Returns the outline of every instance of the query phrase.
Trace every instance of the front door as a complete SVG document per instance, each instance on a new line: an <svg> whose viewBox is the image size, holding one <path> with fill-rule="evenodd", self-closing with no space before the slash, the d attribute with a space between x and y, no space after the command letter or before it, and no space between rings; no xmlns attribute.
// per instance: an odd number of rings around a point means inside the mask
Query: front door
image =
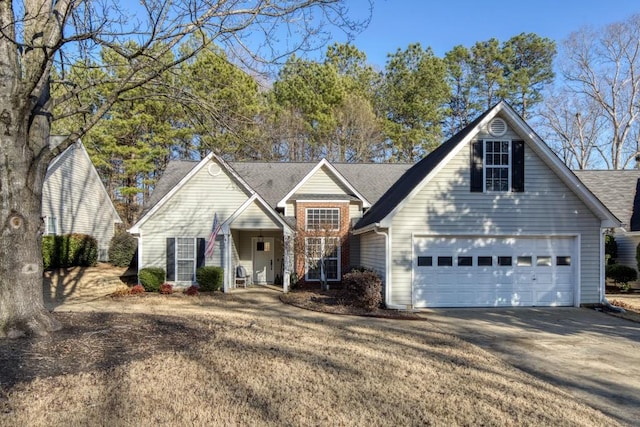
<svg viewBox="0 0 640 427"><path fill-rule="evenodd" d="M258 284L262 284L273 283L274 279L274 238L252 238L253 256L253 283Z"/></svg>

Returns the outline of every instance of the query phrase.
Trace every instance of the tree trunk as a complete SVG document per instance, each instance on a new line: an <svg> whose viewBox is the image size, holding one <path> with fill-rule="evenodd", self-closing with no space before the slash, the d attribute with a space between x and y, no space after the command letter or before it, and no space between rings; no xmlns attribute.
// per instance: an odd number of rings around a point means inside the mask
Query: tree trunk
<svg viewBox="0 0 640 427"><path fill-rule="evenodd" d="M14 119L20 117L20 113L13 110L4 109L0 116L7 119L3 122L5 129L0 129L0 338L13 338L29 335L44 335L61 328L61 324L44 308L43 293L43 263L41 243L42 239L43 223L41 216L42 188L50 151L48 147L49 133L48 115L42 113L40 108L34 107L36 113L24 120Z"/></svg>

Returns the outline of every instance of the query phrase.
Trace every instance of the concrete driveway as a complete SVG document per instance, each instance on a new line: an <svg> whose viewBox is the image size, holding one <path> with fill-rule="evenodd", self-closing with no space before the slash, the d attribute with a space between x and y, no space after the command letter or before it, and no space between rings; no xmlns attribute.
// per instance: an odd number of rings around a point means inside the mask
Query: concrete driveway
<svg viewBox="0 0 640 427"><path fill-rule="evenodd" d="M457 335L500 356L509 363L536 377L558 386L577 399L628 425L640 425L640 323L636 323L590 309L572 308L541 309L537 308L511 309L437 309L424 311L433 325L445 332Z"/></svg>

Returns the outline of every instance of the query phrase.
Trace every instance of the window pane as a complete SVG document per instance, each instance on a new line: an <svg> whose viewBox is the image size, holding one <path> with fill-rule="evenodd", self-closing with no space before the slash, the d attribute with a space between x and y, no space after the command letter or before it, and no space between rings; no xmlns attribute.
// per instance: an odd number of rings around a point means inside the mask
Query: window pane
<svg viewBox="0 0 640 427"><path fill-rule="evenodd" d="M307 221L307 230L338 230L340 225L340 212L338 208L333 208L329 209L306 209Z"/></svg>
<svg viewBox="0 0 640 427"><path fill-rule="evenodd" d="M453 261L451 256L439 256L438 259L438 266L451 266L453 265Z"/></svg>
<svg viewBox="0 0 640 427"><path fill-rule="evenodd" d="M478 256L477 260L478 264L478 266L492 266L493 264L493 260L492 256Z"/></svg>
<svg viewBox="0 0 640 427"><path fill-rule="evenodd" d="M177 281L191 282L193 278L193 272L194 262L191 260L177 260L177 272L176 277Z"/></svg>
<svg viewBox="0 0 640 427"><path fill-rule="evenodd" d="M539 266L551 266L551 257L549 256L538 256L537 259L536 265Z"/></svg>
<svg viewBox="0 0 640 427"><path fill-rule="evenodd" d="M561 266L570 266L571 264L571 257L569 256L558 256L556 259L556 265Z"/></svg>
<svg viewBox="0 0 640 427"><path fill-rule="evenodd" d="M459 256L458 259L458 266L472 266L472 257L470 256Z"/></svg>
<svg viewBox="0 0 640 427"><path fill-rule="evenodd" d="M518 256L517 259L517 266L526 266L524 267L532 266L532 257L530 256Z"/></svg>
<svg viewBox="0 0 640 427"><path fill-rule="evenodd" d="M418 256L417 261L417 265L422 267L431 266L432 266L432 257L430 256Z"/></svg>
<svg viewBox="0 0 640 427"><path fill-rule="evenodd" d="M332 260L328 259L326 260L325 261L325 273L328 281L329 280L337 280L338 278L338 264L337 260L333 259Z"/></svg>
<svg viewBox="0 0 640 427"><path fill-rule="evenodd" d="M512 257L510 256L499 256L498 259L498 265L501 266L511 266L512 264Z"/></svg>

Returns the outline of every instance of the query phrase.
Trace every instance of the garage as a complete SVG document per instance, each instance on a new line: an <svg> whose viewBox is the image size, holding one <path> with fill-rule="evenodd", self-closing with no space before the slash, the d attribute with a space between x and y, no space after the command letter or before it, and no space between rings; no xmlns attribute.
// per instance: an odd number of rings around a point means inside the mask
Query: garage
<svg viewBox="0 0 640 427"><path fill-rule="evenodd" d="M413 238L413 299L415 307L453 307L574 306L577 275L576 237L512 237L508 236L488 237L419 236Z"/></svg>

